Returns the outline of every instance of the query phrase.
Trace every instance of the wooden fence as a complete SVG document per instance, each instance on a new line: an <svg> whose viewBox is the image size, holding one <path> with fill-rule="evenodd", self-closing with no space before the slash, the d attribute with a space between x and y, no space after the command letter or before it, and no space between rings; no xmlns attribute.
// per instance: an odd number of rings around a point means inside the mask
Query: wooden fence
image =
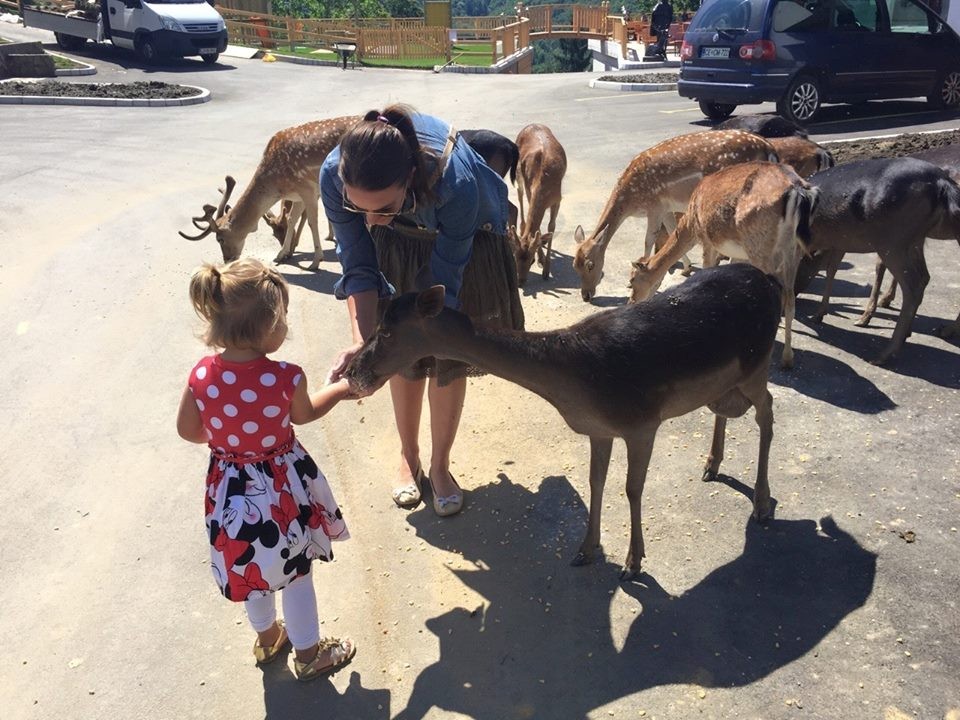
<svg viewBox="0 0 960 720"><path fill-rule="evenodd" d="M0 12L4 12L16 14L20 14L19 4L10 0L0 0Z"/></svg>

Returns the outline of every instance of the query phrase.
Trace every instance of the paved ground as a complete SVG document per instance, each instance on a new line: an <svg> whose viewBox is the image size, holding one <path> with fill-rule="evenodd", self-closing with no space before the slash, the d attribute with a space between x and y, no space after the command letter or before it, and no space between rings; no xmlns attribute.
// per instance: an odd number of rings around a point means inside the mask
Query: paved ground
<svg viewBox="0 0 960 720"><path fill-rule="evenodd" d="M659 436L643 503L648 552L642 583L617 584L628 528L622 445L615 450L602 520L608 559L585 569L568 566L585 528L587 441L568 430L546 402L492 377L472 381L453 469L469 493L466 512L442 523L428 510L396 510L387 495L396 452L387 394L346 406L300 433L331 479L355 537L315 574L325 632L352 634L361 648L352 666L331 679L300 687L283 662L260 671L253 664L242 608L221 601L207 570L200 501L204 452L177 439L173 415L188 370L203 351L185 292L190 269L220 254L212 239L190 244L177 236L230 172L245 186L271 133L309 119L354 113L398 99L448 118L460 127L487 127L512 135L532 120L549 123L567 149L570 166L556 240L555 279L532 278L524 299L531 330L564 325L597 309L581 302L570 263L573 229L593 225L618 173L635 153L668 136L700 128L697 107L670 94L590 91L586 76L484 77L380 70L347 71L235 60L209 70L195 60L147 72L124 53L88 52L104 80L160 79L209 86L215 99L201 107L154 109L11 107L0 112L0 239L0 324L8 338L1 358L0 439L7 450L6 517L0 528L0 566L4 576L0 689L4 718L572 718L939 718L960 708L960 624L958 620L960 472L960 350L931 334L940 321L956 317L960 272L953 243L931 243L927 254L933 278L902 361L891 370L868 365L890 335L896 311L882 311L870 330L852 326L868 290L872 259L851 256L838 282L833 313L822 327L807 324L815 296L803 295L798 307L796 370L771 372L777 422L770 472L778 517L763 529L748 521L758 435L750 417L730 423L724 483L698 482L712 421L705 411L666 423ZM329 247L320 273L307 272L308 253L283 269L293 287L292 335L282 352L318 381L347 335L346 312L330 295L338 268ZM921 103L888 103L870 120L830 110L814 134L822 138L958 126L956 117L926 113ZM630 259L638 254L642 223L631 221L611 245L598 305L623 303ZM277 246L264 228L248 240L248 253L269 260Z"/></svg>

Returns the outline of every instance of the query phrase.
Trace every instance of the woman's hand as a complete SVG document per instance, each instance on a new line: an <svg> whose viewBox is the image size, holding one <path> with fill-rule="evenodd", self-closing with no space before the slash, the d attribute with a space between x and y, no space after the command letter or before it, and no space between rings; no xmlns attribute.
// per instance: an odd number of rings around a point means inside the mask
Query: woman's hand
<svg viewBox="0 0 960 720"><path fill-rule="evenodd" d="M325 384L330 384L338 382L342 378L343 374L350 362L362 347L363 343L358 342L342 351L336 358L325 380Z"/></svg>

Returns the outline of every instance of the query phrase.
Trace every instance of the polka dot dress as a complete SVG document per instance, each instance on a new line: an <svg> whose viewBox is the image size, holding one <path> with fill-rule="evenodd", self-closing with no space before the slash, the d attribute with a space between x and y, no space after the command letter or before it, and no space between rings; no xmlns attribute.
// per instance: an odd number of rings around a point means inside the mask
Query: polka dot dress
<svg viewBox="0 0 960 720"><path fill-rule="evenodd" d="M246 363L229 362L215 355L203 358L192 370L188 384L200 412L211 450L205 493L205 519L210 543L213 574L224 596L238 602L279 590L298 578L309 573L312 560L332 560L331 540L346 540L350 535L325 477L294 436L290 418L292 396L303 375L299 366L263 357Z"/></svg>

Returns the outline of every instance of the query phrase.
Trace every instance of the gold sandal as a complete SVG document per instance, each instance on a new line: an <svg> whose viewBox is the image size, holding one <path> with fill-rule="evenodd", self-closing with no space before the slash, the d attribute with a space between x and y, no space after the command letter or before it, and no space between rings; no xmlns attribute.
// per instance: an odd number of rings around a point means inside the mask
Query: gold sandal
<svg viewBox="0 0 960 720"><path fill-rule="evenodd" d="M264 665L273 662L278 656L283 648L287 643L289 639L282 620L278 620L276 624L280 627L280 632L275 642L270 647L265 647L260 644L259 638L256 640L253 648L253 652L258 665Z"/></svg>
<svg viewBox="0 0 960 720"><path fill-rule="evenodd" d="M317 654L313 660L305 663L294 659L294 669L297 679L304 682L312 680L335 672L350 662L356 654L356 646L352 639L324 638L319 641ZM329 649L329 663L321 666L321 655Z"/></svg>
<svg viewBox="0 0 960 720"><path fill-rule="evenodd" d="M422 499L422 493L421 489L424 474L421 465L414 474L414 481L408 485L393 489L392 497L395 504L399 507L405 509L411 509L417 507L420 503Z"/></svg>

